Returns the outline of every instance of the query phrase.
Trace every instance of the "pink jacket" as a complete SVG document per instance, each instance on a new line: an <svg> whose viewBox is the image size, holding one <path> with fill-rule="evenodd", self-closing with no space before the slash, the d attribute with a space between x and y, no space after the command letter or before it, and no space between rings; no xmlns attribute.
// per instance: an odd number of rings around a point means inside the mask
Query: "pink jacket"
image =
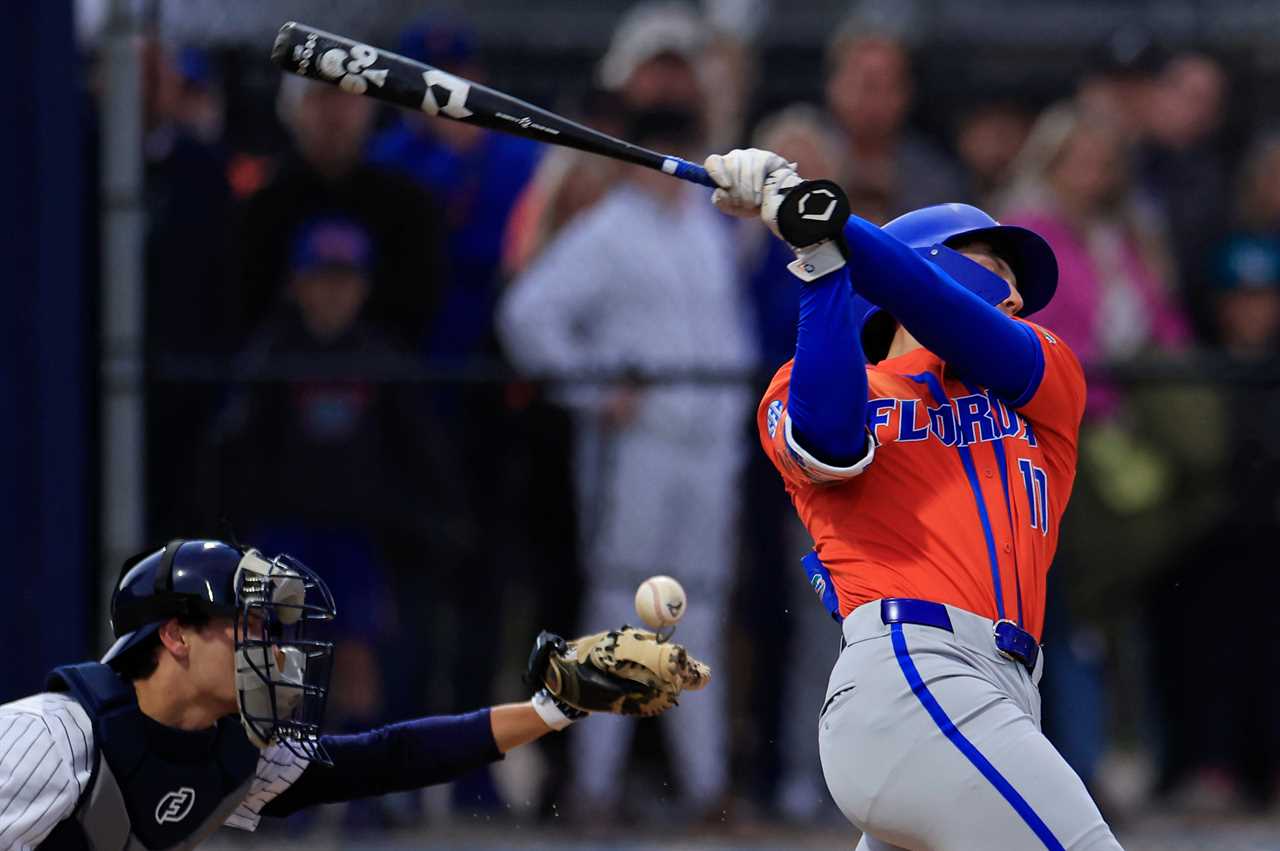
<svg viewBox="0 0 1280 851"><path fill-rule="evenodd" d="M1047 240L1055 252L1059 266L1059 284L1049 305L1032 317L1034 321L1059 334L1071 347L1086 369L1106 360L1099 333L1103 297L1097 260L1080 234L1061 218L1047 211L1015 210L1012 215L1000 217L1003 223L1020 225L1038 233ZM1132 238L1126 238L1122 246L1120 261L1140 300L1144 304L1149 322L1146 350L1177 350L1187 345L1191 338L1190 326L1182 311ZM1086 417L1094 420L1107 418L1117 410L1122 396L1121 388L1103 378L1090 378Z"/></svg>
<svg viewBox="0 0 1280 851"><path fill-rule="evenodd" d="M1060 334L1086 366L1103 359L1098 336L1102 296L1096 262L1083 238L1062 219L1050 213L1015 210L1013 214L1001 218L1002 223L1019 225L1034 231L1046 239L1055 252L1059 266L1059 282L1056 294L1048 306L1034 316L1034 321ZM1185 346L1192 338L1188 321L1164 284L1157 277L1134 240L1130 239L1123 244L1121 261L1141 300L1146 306L1150 324L1150 346L1158 350L1176 350Z"/></svg>

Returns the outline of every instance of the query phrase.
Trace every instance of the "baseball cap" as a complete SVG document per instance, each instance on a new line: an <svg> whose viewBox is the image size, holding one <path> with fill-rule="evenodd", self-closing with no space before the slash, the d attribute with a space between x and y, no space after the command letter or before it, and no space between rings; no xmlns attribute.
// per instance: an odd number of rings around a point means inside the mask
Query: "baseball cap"
<svg viewBox="0 0 1280 851"><path fill-rule="evenodd" d="M1280 238L1256 235L1238 235L1229 238L1218 253L1213 274L1215 288L1221 292L1229 292L1247 290L1266 290L1280 288Z"/></svg>
<svg viewBox="0 0 1280 851"><path fill-rule="evenodd" d="M614 32L610 45L599 67L600 82L607 90L616 90L622 87L641 64L665 54L673 54L693 63L707 41L706 24L693 8L683 2L653 2L636 5L624 15Z"/></svg>
<svg viewBox="0 0 1280 851"><path fill-rule="evenodd" d="M323 217L307 221L298 230L294 240L290 257L290 272L295 275L326 268L346 268L366 272L371 271L373 259L372 241L366 228L352 219L341 217Z"/></svg>
<svg viewBox="0 0 1280 851"><path fill-rule="evenodd" d="M212 62L207 51L199 47L191 45L186 45L179 49L176 58L176 65L179 74L187 85L196 88L207 88L214 83L215 74Z"/></svg>

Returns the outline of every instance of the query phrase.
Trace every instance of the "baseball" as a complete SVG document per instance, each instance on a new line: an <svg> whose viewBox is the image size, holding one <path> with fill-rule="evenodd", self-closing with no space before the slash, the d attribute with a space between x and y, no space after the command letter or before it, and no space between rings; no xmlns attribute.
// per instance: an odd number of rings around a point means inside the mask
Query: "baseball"
<svg viewBox="0 0 1280 851"><path fill-rule="evenodd" d="M639 617L646 625L655 630L673 626L681 619L685 612L687 601L685 591L678 581L669 576L661 575L648 578L638 587L635 598L635 608Z"/></svg>

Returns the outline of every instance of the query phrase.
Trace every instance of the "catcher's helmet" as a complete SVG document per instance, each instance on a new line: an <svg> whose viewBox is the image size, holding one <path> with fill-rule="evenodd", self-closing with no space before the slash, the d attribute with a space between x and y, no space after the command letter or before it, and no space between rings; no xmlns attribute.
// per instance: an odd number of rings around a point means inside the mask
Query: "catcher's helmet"
<svg viewBox="0 0 1280 851"><path fill-rule="evenodd" d="M108 665L126 651L144 641L172 618L227 617L233 620L236 661L236 684L242 721L251 740L260 747L277 740L305 758L326 760L317 738L327 692L332 643L312 638L305 633L310 622L331 620L336 613L332 597L322 580L306 566L284 554L269 560L253 549L244 549L213 540L173 540L163 548L141 553L125 561L111 599L111 625L117 640L100 661Z"/></svg>
<svg viewBox="0 0 1280 851"><path fill-rule="evenodd" d="M243 555L239 549L221 542L204 540L176 540L168 543L163 549L151 550L136 555L125 562L111 599L110 615L112 630L117 639L101 661L108 663L155 632L163 623L174 617L210 616L234 616L238 610L235 591L235 576Z"/></svg>
<svg viewBox="0 0 1280 851"><path fill-rule="evenodd" d="M954 249L970 242L986 242L1009 265L1015 276L1023 304L1019 316L1027 316L1046 306L1056 290L1058 275L1057 261L1050 245L1034 231L1015 226L1002 225L982 210L967 204L947 203L923 208L904 214L884 225L882 229L915 250L963 286L994 306L1000 304L1008 296L1008 285L1003 279ZM887 351L893 327L886 316L876 317L881 309L855 294L855 314L862 324L864 348L873 360L880 360Z"/></svg>

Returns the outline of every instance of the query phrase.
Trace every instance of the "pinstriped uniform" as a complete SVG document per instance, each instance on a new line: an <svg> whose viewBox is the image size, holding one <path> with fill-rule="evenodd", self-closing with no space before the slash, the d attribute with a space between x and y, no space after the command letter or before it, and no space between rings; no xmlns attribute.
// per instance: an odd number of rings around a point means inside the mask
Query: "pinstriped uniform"
<svg viewBox="0 0 1280 851"><path fill-rule="evenodd" d="M69 697L44 693L0 706L0 849L26 849L36 846L58 822L70 814L81 793L87 788L92 772L90 758L92 733L90 721L82 708Z"/></svg>
<svg viewBox="0 0 1280 851"><path fill-rule="evenodd" d="M68 694L42 693L0 706L0 851L24 851L37 847L59 822L72 815L93 774L93 728L83 708ZM308 764L283 747L274 746L264 751L259 759L255 779L242 803L225 822L229 826L247 830L255 830L263 807L299 779Z"/></svg>

